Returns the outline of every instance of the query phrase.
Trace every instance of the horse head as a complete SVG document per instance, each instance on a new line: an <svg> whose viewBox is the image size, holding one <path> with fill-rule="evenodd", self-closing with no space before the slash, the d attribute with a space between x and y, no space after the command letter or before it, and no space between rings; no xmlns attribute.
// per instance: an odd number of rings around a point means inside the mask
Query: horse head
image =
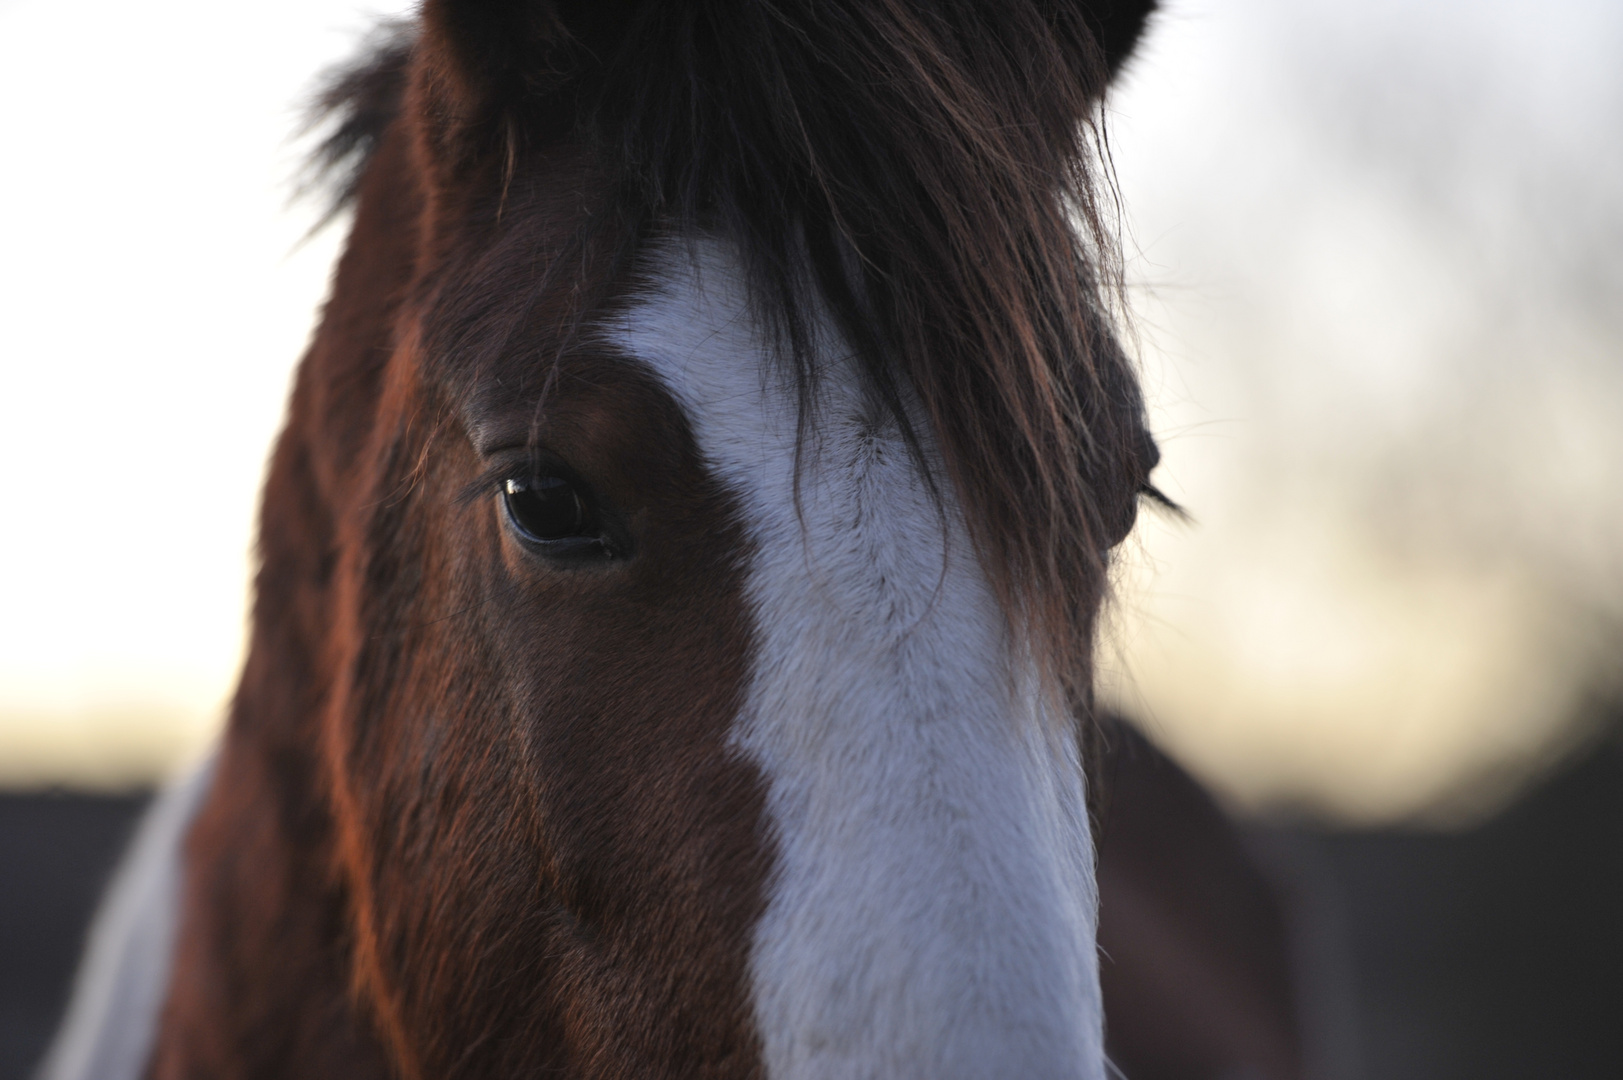
<svg viewBox="0 0 1623 1080"><path fill-rule="evenodd" d="M301 368L265 493L251 650L208 797L190 833L186 909L152 1075L724 1077L1104 1077L1093 854L1083 765L1095 615L1155 456L1133 372L1111 331L1111 266L1091 132L1102 93L1139 33L1149 5L1121 0L652 0L646 3L436 0L335 87L328 163L346 175L355 218L321 328Z"/></svg>

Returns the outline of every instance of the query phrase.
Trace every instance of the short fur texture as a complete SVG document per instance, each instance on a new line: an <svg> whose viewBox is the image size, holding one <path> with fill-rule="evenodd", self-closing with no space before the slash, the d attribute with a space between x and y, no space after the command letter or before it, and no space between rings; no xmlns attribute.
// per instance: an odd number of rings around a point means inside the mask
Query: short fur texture
<svg viewBox="0 0 1623 1080"><path fill-rule="evenodd" d="M754 664L732 743L761 771L777 858L752 946L751 988L767 1075L779 1080L1104 1080L1095 941L1096 892L1075 721L1042 693L1032 656L1010 635L955 498L936 502L896 422L872 395L835 334L825 332L815 434L797 453L797 396L791 379L761 377L760 357L771 354L750 314L736 259L724 244L704 241L653 253L647 295L639 295L610 339L654 369L679 401L716 476L738 495L740 520L752 540L745 587L754 618ZM936 454L928 424L918 424L924 455Z"/></svg>

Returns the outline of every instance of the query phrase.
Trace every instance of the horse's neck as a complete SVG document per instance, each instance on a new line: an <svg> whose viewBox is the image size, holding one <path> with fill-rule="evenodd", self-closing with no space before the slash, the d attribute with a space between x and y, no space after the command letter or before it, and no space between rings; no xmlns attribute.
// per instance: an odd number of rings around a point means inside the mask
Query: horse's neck
<svg viewBox="0 0 1623 1080"><path fill-rule="evenodd" d="M250 653L221 750L213 789L197 815L186 844L182 927L176 943L168 995L149 1074L156 1078L231 1076L381 1077L388 1074L350 1000L346 947L348 912L336 871L335 830L322 780L320 722L333 674L323 638L333 585L319 563L332 539L300 432L313 396L301 385L295 412L273 460L266 498L264 552ZM292 550L300 535L311 545L305 553Z"/></svg>
<svg viewBox="0 0 1623 1080"><path fill-rule="evenodd" d="M250 651L218 761L213 791L199 810L187 841L182 928L175 947L169 991L149 1074L156 1078L199 1076L381 1077L390 1073L353 1001L348 957L350 912L338 868L336 828L323 779L321 721L342 660L335 641L339 507L344 504L370 425L382 372L393 350L394 310L409 286L417 209L404 161L405 141L398 133L386 138L363 183L350 243L342 259L320 331L300 366L286 428L272 457L261 514L260 554Z"/></svg>
<svg viewBox="0 0 1623 1080"><path fill-rule="evenodd" d="M298 777L310 764L258 752L250 738L229 741L219 763L213 791L197 815L187 844L182 928L175 945L168 993L147 1076L155 1078L226 1076L384 1077L390 1074L354 1008L348 989L344 896L331 874L331 828L320 802Z"/></svg>
<svg viewBox="0 0 1623 1080"><path fill-rule="evenodd" d="M331 571L322 565L333 538L300 429L313 400L302 374L293 417L277 449L267 487L261 571L250 652L218 761L212 791L199 810L186 842L181 931L176 942L168 994L149 1073L154 1078L221 1076L371 1077L388 1075L350 1000L347 955L347 904L336 870L335 830L322 779L320 721L334 674L323 637L331 606Z"/></svg>

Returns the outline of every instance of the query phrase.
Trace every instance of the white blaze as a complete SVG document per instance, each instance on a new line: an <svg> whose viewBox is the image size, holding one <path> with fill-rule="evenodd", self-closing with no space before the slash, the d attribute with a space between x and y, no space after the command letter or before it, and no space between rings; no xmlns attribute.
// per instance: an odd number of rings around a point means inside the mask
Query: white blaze
<svg viewBox="0 0 1623 1080"><path fill-rule="evenodd" d="M663 252L652 291L630 310L612 338L655 370L684 408L708 464L737 497L756 549L746 577L758 652L733 744L762 770L778 860L750 959L754 1011L773 1080L1103 1078L1104 1072L1095 936L1096 888L1077 742L1071 720L1042 705L1029 659L1014 648L955 501L940 513L896 429L874 406L835 334L825 333L817 430L801 460L798 513L795 493L796 395L776 372L746 306L736 262L719 243Z"/></svg>

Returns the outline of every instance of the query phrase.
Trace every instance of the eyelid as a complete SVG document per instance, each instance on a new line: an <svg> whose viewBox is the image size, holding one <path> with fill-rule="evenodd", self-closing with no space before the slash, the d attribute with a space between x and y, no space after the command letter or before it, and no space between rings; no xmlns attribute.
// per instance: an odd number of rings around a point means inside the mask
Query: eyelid
<svg viewBox="0 0 1623 1080"><path fill-rule="evenodd" d="M473 481L464 487L455 500L460 506L479 501L491 495L502 492L507 481L524 479L534 472L533 464L509 461L496 464L485 470Z"/></svg>
<svg viewBox="0 0 1623 1080"><path fill-rule="evenodd" d="M457 495L458 505L471 504L503 491L506 481L529 479L543 470L554 470L566 479L579 483L579 478L554 453L539 447L517 447L504 451L498 451L491 455L497 459Z"/></svg>
<svg viewBox="0 0 1623 1080"><path fill-rule="evenodd" d="M508 494L519 494L525 490L539 488L547 489L561 487L574 487L569 481L561 476L551 475L535 475L528 477L521 477L509 476L502 483L503 490Z"/></svg>

